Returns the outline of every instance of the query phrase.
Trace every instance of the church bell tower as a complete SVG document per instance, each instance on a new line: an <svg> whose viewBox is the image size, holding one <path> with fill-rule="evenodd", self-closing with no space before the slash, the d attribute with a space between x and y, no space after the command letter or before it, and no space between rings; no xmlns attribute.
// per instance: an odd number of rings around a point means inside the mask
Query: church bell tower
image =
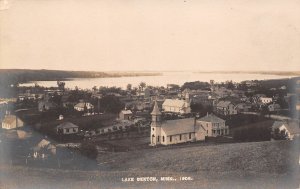
<svg viewBox="0 0 300 189"><path fill-rule="evenodd" d="M162 139L161 134L161 113L158 107L156 99L155 102L153 110L151 113L152 119L151 126L150 139L151 143L150 145L154 146L160 144Z"/></svg>

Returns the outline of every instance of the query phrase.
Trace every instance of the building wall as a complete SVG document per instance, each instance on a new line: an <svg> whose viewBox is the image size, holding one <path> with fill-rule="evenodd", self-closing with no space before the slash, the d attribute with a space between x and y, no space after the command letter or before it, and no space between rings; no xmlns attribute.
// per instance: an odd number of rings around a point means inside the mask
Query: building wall
<svg viewBox="0 0 300 189"><path fill-rule="evenodd" d="M167 136L167 135L163 130L162 128L161 137L161 144L166 145L177 144L182 143L195 141L196 139L195 134L194 132L190 133L179 134L175 135ZM180 140L180 136L181 134L181 138ZM191 134L191 138L189 137ZM164 137L164 141L163 139ZM171 141L170 139L171 137Z"/></svg>
<svg viewBox="0 0 300 189"><path fill-rule="evenodd" d="M206 136L206 131L205 131L202 129L199 130L199 131L195 133L195 140L198 141L204 141Z"/></svg>
<svg viewBox="0 0 300 189"><path fill-rule="evenodd" d="M261 97L260 100L262 103L266 104L272 102L272 98L265 98Z"/></svg>
<svg viewBox="0 0 300 189"><path fill-rule="evenodd" d="M162 105L162 109L163 107L164 111L171 112L179 113L183 110L179 107L171 106Z"/></svg>
<svg viewBox="0 0 300 189"><path fill-rule="evenodd" d="M198 121L198 123L202 125L206 130L205 132L205 136L211 137L222 136L220 135L225 135L229 134L229 130L228 126L225 125L225 122L217 122L211 123L213 122Z"/></svg>
<svg viewBox="0 0 300 189"><path fill-rule="evenodd" d="M151 132L150 137L151 145L155 145L160 144L162 139L161 138L161 127L159 126L155 126L155 125L151 123ZM159 137L159 141L158 139Z"/></svg>
<svg viewBox="0 0 300 189"><path fill-rule="evenodd" d="M78 128L67 128L69 129L64 128L63 130L63 134L73 134L78 133Z"/></svg>
<svg viewBox="0 0 300 189"><path fill-rule="evenodd" d="M132 114L123 114L122 111L119 115L119 118L122 120L130 120L132 118Z"/></svg>
<svg viewBox="0 0 300 189"><path fill-rule="evenodd" d="M2 122L2 128L5 129L15 129L17 125L16 123L16 119L15 121L12 122L14 123L8 124L4 122ZM19 118L18 121L18 127L23 127L24 125L23 120L22 122Z"/></svg>

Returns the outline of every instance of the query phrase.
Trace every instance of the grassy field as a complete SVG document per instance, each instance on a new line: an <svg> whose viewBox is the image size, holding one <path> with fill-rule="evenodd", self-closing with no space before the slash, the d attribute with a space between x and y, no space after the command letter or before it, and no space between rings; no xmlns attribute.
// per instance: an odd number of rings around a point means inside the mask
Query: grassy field
<svg viewBox="0 0 300 189"><path fill-rule="evenodd" d="M0 188L93 188L295 188L299 187L299 158L300 144L296 142L284 141L277 141L275 142L259 142L209 145L200 143L183 146L152 148L152 149L123 152L100 153L98 157L99 166L97 171L75 171L48 169L37 169L22 167L16 167L2 166L0 174ZM172 176L178 180L174 182L132 182L128 183L120 181L122 177L140 177L143 176ZM193 181L178 181L180 176L188 176L192 177Z"/></svg>

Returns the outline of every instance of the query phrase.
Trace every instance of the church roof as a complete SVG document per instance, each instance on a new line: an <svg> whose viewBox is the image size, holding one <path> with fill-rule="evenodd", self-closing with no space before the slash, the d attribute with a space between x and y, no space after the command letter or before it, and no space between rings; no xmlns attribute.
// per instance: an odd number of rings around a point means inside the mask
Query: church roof
<svg viewBox="0 0 300 189"><path fill-rule="evenodd" d="M158 107L157 101L155 99L155 105L154 103L153 112L152 110L151 115L161 115L161 113Z"/></svg>
<svg viewBox="0 0 300 189"><path fill-rule="evenodd" d="M163 106L177 107L182 108L184 107L186 102L184 100L174 99L166 99L163 104Z"/></svg>
<svg viewBox="0 0 300 189"><path fill-rule="evenodd" d="M167 136L174 135L182 134L187 133L191 133L195 132L195 119L193 118L185 118L187 119L169 120L167 121L162 123L161 128L166 134Z"/></svg>
<svg viewBox="0 0 300 189"><path fill-rule="evenodd" d="M218 117L213 114L209 114L199 119L198 121L213 122L222 122L226 121Z"/></svg>

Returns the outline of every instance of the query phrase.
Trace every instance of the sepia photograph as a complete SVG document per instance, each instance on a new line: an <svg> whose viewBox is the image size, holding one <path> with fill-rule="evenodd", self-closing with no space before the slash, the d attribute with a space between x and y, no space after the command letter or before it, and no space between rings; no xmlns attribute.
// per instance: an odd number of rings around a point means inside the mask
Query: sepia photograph
<svg viewBox="0 0 300 189"><path fill-rule="evenodd" d="M300 0L217 0L0 0L0 189L131 189L135 188L148 189L253 189L300 189Z"/></svg>

